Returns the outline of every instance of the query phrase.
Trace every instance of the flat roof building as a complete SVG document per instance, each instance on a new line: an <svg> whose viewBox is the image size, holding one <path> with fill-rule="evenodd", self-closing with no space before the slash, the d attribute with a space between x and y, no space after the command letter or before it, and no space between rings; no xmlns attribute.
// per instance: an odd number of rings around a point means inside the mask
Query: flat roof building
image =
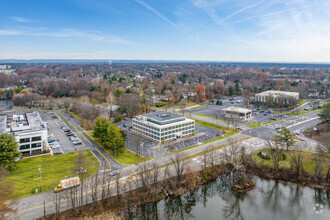
<svg viewBox="0 0 330 220"><path fill-rule="evenodd" d="M19 151L25 154L30 154L40 152L47 149L47 145L48 127L41 117L38 111L33 111L31 112L16 113L8 114L4 114L0 115L0 134L6 133L15 135L14 136L19 145Z"/></svg>
<svg viewBox="0 0 330 220"><path fill-rule="evenodd" d="M286 99L290 98L299 99L299 93L297 92L278 91L277 91L269 90L270 91L266 91L256 94L255 97L255 101L260 102L266 102L267 98L268 97L272 97L274 101L278 103L280 97L281 98Z"/></svg>
<svg viewBox="0 0 330 220"><path fill-rule="evenodd" d="M231 106L231 107L226 108L224 109L225 113L225 119L230 120L234 120L243 121L248 119L251 118L252 111L248 109L244 108Z"/></svg>
<svg viewBox="0 0 330 220"><path fill-rule="evenodd" d="M181 138L194 134L195 130L195 121L191 119L188 119L183 116L176 114L164 111L155 111L157 112L152 112L137 116L132 120L132 131L140 134L147 138L157 142L164 142Z"/></svg>

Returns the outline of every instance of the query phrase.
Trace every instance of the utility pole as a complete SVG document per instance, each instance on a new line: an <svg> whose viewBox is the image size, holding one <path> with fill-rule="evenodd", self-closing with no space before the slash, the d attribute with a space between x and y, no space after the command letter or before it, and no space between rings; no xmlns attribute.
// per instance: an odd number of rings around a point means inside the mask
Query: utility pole
<svg viewBox="0 0 330 220"><path fill-rule="evenodd" d="M41 171L41 165L39 165L39 169L37 170L39 170L40 178L40 193L42 189L41 190L42 186L41 188L42 184Z"/></svg>

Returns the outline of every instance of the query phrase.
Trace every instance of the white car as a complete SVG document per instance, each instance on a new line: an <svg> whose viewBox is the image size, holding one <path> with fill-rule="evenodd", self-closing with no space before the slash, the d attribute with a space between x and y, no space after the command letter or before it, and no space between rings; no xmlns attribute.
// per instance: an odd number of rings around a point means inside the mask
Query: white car
<svg viewBox="0 0 330 220"><path fill-rule="evenodd" d="M60 145L56 142L54 142L50 144L51 148L54 149L60 148Z"/></svg>
<svg viewBox="0 0 330 220"><path fill-rule="evenodd" d="M300 131L298 130L296 131L295 132L296 135L300 135Z"/></svg>

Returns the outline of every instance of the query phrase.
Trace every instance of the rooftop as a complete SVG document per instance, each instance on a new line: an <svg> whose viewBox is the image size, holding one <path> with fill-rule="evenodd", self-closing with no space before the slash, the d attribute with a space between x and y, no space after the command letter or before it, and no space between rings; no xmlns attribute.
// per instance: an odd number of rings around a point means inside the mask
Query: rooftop
<svg viewBox="0 0 330 220"><path fill-rule="evenodd" d="M268 90L270 91L266 91L256 94L257 95L274 95L272 96L277 95L299 95L299 93L297 92L281 91L280 91Z"/></svg>
<svg viewBox="0 0 330 220"><path fill-rule="evenodd" d="M247 113L252 111L249 109L238 107L237 107L232 106L224 109L226 111L230 111L242 113Z"/></svg>
<svg viewBox="0 0 330 220"><path fill-rule="evenodd" d="M23 132L38 131L47 129L47 125L46 124L42 119L37 111L36 111L31 112L15 113L10 114L6 114L0 115L0 134L5 133L10 133Z"/></svg>
<svg viewBox="0 0 330 220"><path fill-rule="evenodd" d="M183 118L184 120L184 116L169 112L163 111L158 111L154 112L151 112L141 115L158 121L165 121L169 120Z"/></svg>

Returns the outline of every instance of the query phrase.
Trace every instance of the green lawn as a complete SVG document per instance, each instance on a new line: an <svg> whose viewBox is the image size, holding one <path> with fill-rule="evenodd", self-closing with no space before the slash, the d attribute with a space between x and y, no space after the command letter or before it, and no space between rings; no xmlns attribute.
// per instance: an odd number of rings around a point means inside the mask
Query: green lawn
<svg viewBox="0 0 330 220"><path fill-rule="evenodd" d="M201 116L214 119L226 122L229 122L223 119L219 118L218 118L211 116L203 114L196 114L194 115Z"/></svg>
<svg viewBox="0 0 330 220"><path fill-rule="evenodd" d="M190 110L202 108L206 106L207 105L201 105L199 106L194 107L188 109L190 109Z"/></svg>
<svg viewBox="0 0 330 220"><path fill-rule="evenodd" d="M306 103L306 101L304 100L300 100L299 103L301 105Z"/></svg>
<svg viewBox="0 0 330 220"><path fill-rule="evenodd" d="M261 124L257 122L254 122L250 124L246 127L252 128L256 128L261 126Z"/></svg>
<svg viewBox="0 0 330 220"><path fill-rule="evenodd" d="M315 167L315 163L313 160L316 154L315 152L305 151L301 151L303 155L303 161L304 165L303 166L306 172L310 173L314 172ZM269 153L269 149L267 148L262 148L264 149L257 150L253 152L252 153L252 157L256 159L256 160L264 165L267 165L273 167L271 160L267 160L263 159L257 155L260 150L268 155L270 155ZM287 156L285 160L281 160L280 163L280 167L283 167L290 168L290 163L291 159L287 152L283 151ZM329 155L327 156L329 157L323 157L322 164L323 168L322 172L325 174L327 171L330 164ZM297 153L298 151L296 150L288 151L291 152Z"/></svg>
<svg viewBox="0 0 330 220"><path fill-rule="evenodd" d="M103 148L109 155L119 163L126 165L131 165L139 163L153 159L153 157L147 157L147 158L140 156L133 152L126 149L124 149L124 151L117 156L114 155L109 149ZM98 140L93 137L93 131L86 131L85 133L96 142L101 146L101 145Z"/></svg>
<svg viewBox="0 0 330 220"><path fill-rule="evenodd" d="M75 162L78 152L73 152L69 153L56 155L47 155L39 156L28 158L18 161L16 169L11 172L5 179L5 181L12 181L15 185L15 195L18 197L28 196L34 194L35 194L35 189L39 190L40 186L39 165L41 165L42 188L42 192L49 191L53 189L61 180L72 177L77 176L75 172ZM86 179L96 173L99 168L99 162L90 151L82 151L86 156L87 172Z"/></svg>

